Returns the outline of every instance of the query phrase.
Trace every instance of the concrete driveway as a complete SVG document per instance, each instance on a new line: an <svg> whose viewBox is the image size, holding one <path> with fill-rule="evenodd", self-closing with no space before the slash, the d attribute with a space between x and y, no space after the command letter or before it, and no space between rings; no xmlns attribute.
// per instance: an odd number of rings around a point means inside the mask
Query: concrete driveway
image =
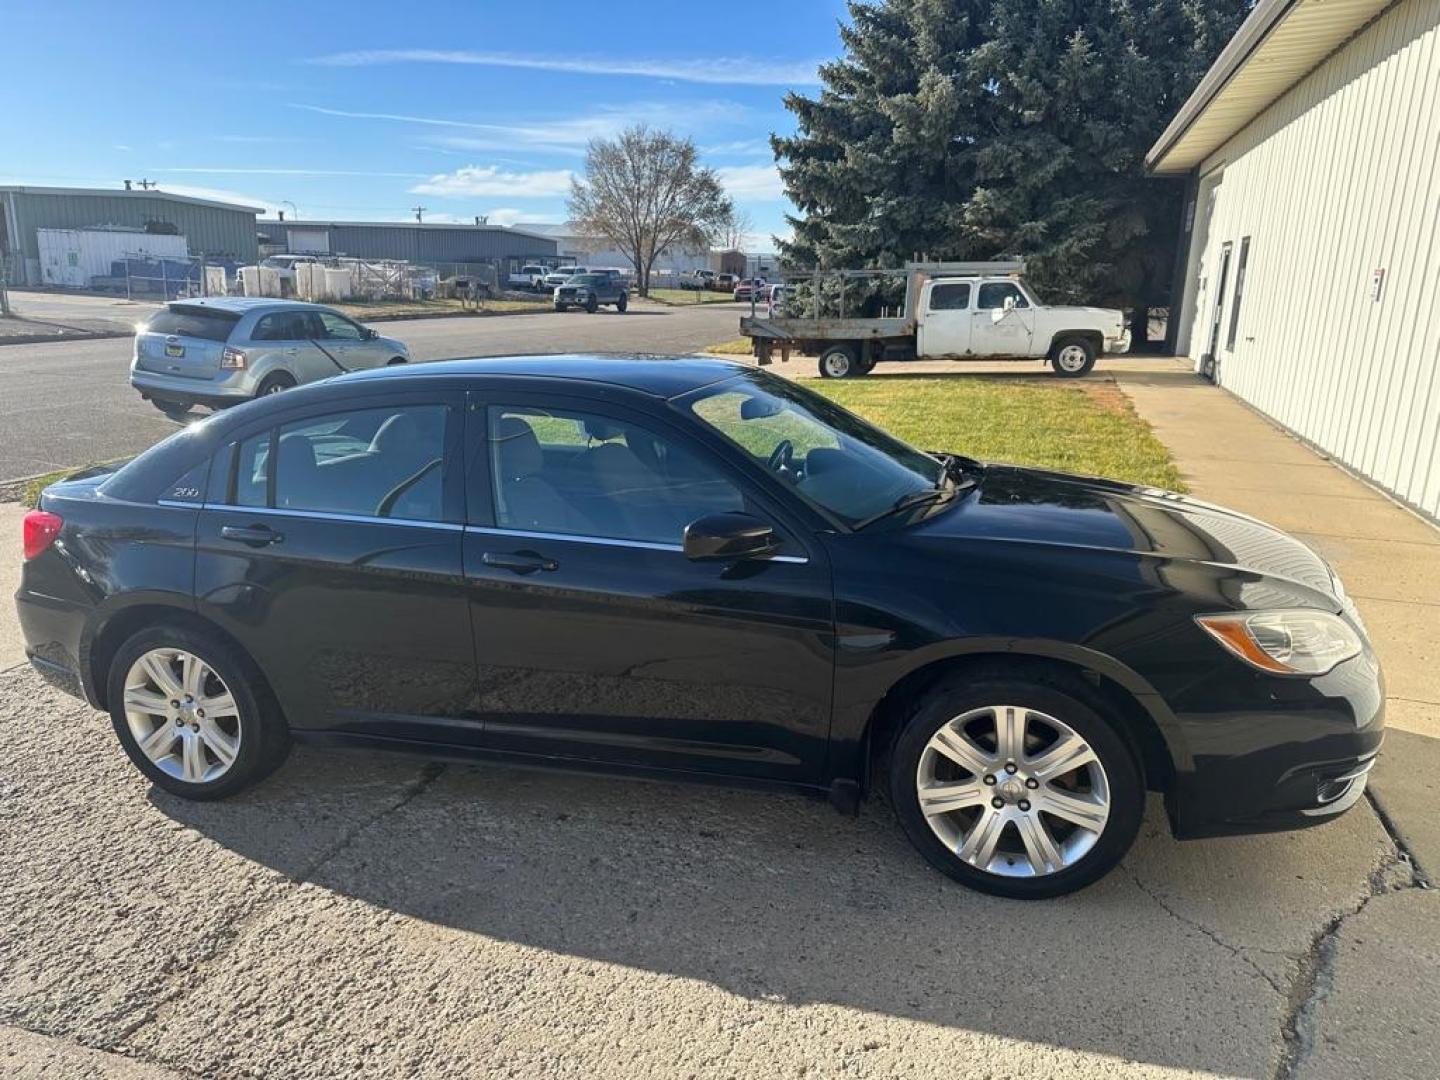
<svg viewBox="0 0 1440 1080"><path fill-rule="evenodd" d="M260 789L222 804L189 805L150 788L130 769L102 718L17 667L0 676L0 1073L113 1076L1138 1077L1431 1077L1440 1076L1438 894L1420 888L1406 851L1369 803L1311 832L1175 844L1153 804L1135 849L1114 875L1076 897L1025 906L968 893L923 866L879 803L852 820L798 797L476 767L354 753L300 752ZM1291 441L1223 394L1171 368L1144 366L1119 378L1204 495L1206 448L1275 464ZM1421 655L1412 682L1400 673L1415 650L1400 611L1376 635L1396 693L1426 693ZM1383 544L1389 534L1339 535L1388 504L1364 487L1318 536ZM1440 564L1440 545L1413 531L1411 592ZM1381 597L1358 553L1346 574L1368 618ZM1234 472L1219 474L1225 502L1242 503ZM1399 710L1418 739L1427 712ZM1211 437L1186 439L1212 407ZM1393 802L1407 816L1418 795Z"/></svg>

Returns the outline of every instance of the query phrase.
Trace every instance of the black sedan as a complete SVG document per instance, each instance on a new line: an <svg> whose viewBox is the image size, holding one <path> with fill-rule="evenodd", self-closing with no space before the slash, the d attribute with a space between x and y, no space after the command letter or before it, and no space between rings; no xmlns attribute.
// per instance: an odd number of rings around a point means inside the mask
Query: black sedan
<svg viewBox="0 0 1440 1080"><path fill-rule="evenodd" d="M27 520L19 614L34 667L110 714L122 747L150 781L185 798L234 794L275 769L294 740L790 787L826 794L845 811L881 782L911 840L935 867L973 888L1018 898L1058 895L1096 880L1121 859L1137 833L1147 790L1161 792L1177 837L1300 827L1332 819L1360 799L1383 734L1381 674L1357 613L1327 565L1300 542L1253 519L1168 492L918 451L804 388L755 369L718 361L557 357L477 360L357 373L238 407L189 427L116 471L52 485Z"/></svg>

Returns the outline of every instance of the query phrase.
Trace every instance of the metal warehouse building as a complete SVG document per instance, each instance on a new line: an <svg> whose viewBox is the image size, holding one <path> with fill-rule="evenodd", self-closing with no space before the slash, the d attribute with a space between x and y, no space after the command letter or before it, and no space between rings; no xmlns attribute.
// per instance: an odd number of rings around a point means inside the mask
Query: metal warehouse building
<svg viewBox="0 0 1440 1080"><path fill-rule="evenodd" d="M85 230L114 228L184 235L191 255L205 254L208 258L253 262L257 259L256 226L257 208L149 190L80 189L0 185L0 257L4 257L13 284L43 284L37 230Z"/></svg>
<svg viewBox="0 0 1440 1080"><path fill-rule="evenodd" d="M433 223L313 221L287 221L263 219L257 225L270 244L292 253L341 255L365 259L405 260L423 264L470 263L485 262L497 265L502 273L518 271L523 263L543 261L554 265L558 260L558 244L554 238L501 226Z"/></svg>
<svg viewBox="0 0 1440 1080"><path fill-rule="evenodd" d="M1440 0L1261 0L1146 158L1156 175L1187 176L1189 185L1171 326L1172 346L1230 391L1423 513L1440 518L1440 119Z"/></svg>

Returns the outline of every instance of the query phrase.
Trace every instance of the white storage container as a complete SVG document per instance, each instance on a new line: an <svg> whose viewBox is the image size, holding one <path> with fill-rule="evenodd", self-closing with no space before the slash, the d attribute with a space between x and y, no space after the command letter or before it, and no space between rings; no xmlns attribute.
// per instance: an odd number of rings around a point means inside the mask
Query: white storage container
<svg viewBox="0 0 1440 1080"><path fill-rule="evenodd" d="M187 239L182 235L153 234L135 230L73 229L41 229L36 232L42 279L45 284L86 288L94 277L109 277L115 261L129 257L188 259Z"/></svg>

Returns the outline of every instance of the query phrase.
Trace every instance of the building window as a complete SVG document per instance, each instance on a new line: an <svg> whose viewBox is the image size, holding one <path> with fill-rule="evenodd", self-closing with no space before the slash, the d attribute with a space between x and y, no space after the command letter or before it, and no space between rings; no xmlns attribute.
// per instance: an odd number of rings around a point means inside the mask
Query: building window
<svg viewBox="0 0 1440 1080"><path fill-rule="evenodd" d="M1250 243L1250 236L1242 237L1237 269L1226 342L1226 351L1233 351L1236 343L1241 305L1245 281Z"/></svg>

